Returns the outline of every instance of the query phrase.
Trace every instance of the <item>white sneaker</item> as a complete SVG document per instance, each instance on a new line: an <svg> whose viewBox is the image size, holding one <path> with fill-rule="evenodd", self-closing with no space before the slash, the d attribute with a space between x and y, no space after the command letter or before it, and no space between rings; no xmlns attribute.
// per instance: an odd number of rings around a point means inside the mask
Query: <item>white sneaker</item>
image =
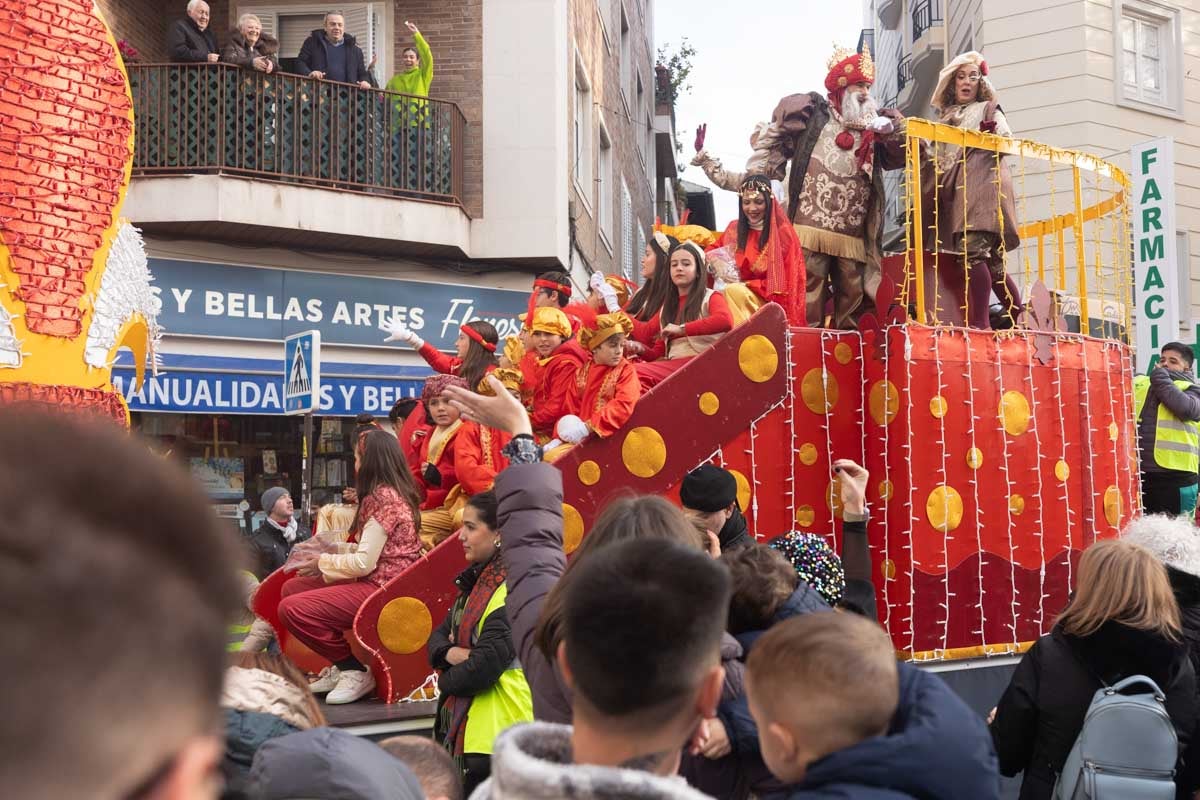
<svg viewBox="0 0 1200 800"><path fill-rule="evenodd" d="M345 704L355 702L372 692L377 684L370 671L348 670L342 673L336 687L327 695L326 704Z"/></svg>
<svg viewBox="0 0 1200 800"><path fill-rule="evenodd" d="M315 694L331 692L337 685L342 672L335 666L330 666L323 669L319 674L317 679L309 684L309 689Z"/></svg>

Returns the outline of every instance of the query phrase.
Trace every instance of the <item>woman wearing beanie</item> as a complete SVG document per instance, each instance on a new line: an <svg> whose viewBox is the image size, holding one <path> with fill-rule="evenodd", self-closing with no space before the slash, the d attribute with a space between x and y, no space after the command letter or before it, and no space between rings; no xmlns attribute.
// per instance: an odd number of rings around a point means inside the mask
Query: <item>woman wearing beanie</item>
<svg viewBox="0 0 1200 800"><path fill-rule="evenodd" d="M680 496L683 509L699 521L707 531L717 534L722 552L753 544L754 540L748 531L748 525L738 503L736 479L730 472L711 464L704 464L687 474L681 483Z"/></svg>
<svg viewBox="0 0 1200 800"><path fill-rule="evenodd" d="M261 499L263 511L267 514L266 518L251 537L250 543L254 553L252 568L256 577L261 581L283 565L295 544L311 537L308 529L300 526L293 516L294 506L289 492L281 487L271 487L264 492Z"/></svg>

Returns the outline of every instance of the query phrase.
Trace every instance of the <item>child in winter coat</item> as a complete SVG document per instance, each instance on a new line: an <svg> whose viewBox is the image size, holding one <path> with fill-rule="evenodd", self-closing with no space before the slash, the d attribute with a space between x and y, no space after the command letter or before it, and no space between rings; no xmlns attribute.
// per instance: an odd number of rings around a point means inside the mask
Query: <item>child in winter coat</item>
<svg viewBox="0 0 1200 800"><path fill-rule="evenodd" d="M750 711L757 724L762 756L771 773L790 788L772 796L794 800L809 797L884 798L918 797L939 800L967 798L994 800L1000 796L995 752L982 719L966 706L939 677L896 661L892 640L877 624L855 613L806 614L776 625L758 640L747 661L746 684Z"/></svg>

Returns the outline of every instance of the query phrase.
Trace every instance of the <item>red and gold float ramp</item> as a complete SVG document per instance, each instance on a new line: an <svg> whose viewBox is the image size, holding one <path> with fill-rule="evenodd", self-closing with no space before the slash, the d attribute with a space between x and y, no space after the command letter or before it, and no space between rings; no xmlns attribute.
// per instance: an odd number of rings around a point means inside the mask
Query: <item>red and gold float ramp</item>
<svg viewBox="0 0 1200 800"><path fill-rule="evenodd" d="M573 449L557 462L564 478L564 547L573 552L601 509L622 493L660 493L677 501L679 481L692 468L710 461L731 470L738 481L740 503L761 541L795 529L825 534L840 551L841 523L840 491L829 469L833 460L850 457L869 468L870 536L879 615L900 653L915 660L954 659L1016 652L1046 630L1066 602L1079 552L1097 538L1113 536L1134 511L1138 492L1131 394L1131 351L1122 343L1070 334L1023 331L1005 334L907 323L861 332L786 328L781 308L769 306L646 395L621 433ZM453 577L464 565L461 548L451 539L369 599L353 626L360 653L376 674L382 699L405 698L428 674L426 639L454 599ZM260 589L255 609L274 623L280 575L275 574ZM304 658L282 630L284 650Z"/></svg>

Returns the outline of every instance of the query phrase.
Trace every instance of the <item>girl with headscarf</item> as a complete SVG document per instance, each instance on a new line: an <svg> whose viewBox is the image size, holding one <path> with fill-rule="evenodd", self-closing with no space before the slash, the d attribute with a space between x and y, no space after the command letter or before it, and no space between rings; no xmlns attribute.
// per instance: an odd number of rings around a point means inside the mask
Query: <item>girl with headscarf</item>
<svg viewBox="0 0 1200 800"><path fill-rule="evenodd" d="M750 175L741 184L738 221L729 223L719 245L732 255L737 271L738 282L728 284L723 291L735 324L741 324L765 303L774 302L782 306L791 326L806 326L805 295L806 275L802 247L790 221L772 192L770 180L764 175Z"/></svg>

